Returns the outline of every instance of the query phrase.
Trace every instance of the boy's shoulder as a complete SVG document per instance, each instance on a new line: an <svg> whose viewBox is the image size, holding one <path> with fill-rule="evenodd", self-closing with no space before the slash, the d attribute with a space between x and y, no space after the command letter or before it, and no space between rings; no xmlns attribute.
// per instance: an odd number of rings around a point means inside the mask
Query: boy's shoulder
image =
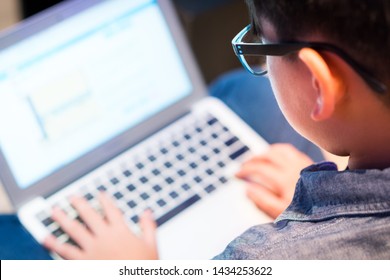
<svg viewBox="0 0 390 280"><path fill-rule="evenodd" d="M216 257L222 259L363 259L390 258L390 252L386 246L381 246L377 244L390 244L390 183L390 168L383 170L353 170L337 171L337 165L327 162L315 164L303 170L297 185L293 200L288 208L273 223L253 227L233 241L229 245L223 253Z"/></svg>
<svg viewBox="0 0 390 280"><path fill-rule="evenodd" d="M280 227L276 224L266 224L253 227L237 238L230 243L223 253L217 256L216 259L390 259L390 252L385 245L390 243L390 215L386 216L340 217L322 221L291 221Z"/></svg>

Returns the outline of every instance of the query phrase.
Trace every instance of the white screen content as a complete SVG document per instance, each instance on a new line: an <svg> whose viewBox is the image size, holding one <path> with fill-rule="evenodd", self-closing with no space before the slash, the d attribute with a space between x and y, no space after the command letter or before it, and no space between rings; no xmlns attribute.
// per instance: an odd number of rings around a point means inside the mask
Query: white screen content
<svg viewBox="0 0 390 280"><path fill-rule="evenodd" d="M18 43L0 52L0 140L1 148L19 186L25 188L125 131L191 93L192 86L162 14L157 5L156 1L144 0L131 1L111 0L87 10Z"/></svg>

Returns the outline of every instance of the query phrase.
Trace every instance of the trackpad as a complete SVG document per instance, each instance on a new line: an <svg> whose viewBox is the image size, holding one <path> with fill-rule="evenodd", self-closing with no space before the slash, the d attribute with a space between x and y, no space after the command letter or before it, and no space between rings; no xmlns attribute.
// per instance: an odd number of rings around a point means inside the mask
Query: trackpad
<svg viewBox="0 0 390 280"><path fill-rule="evenodd" d="M211 195L203 198L199 201L159 227L158 234L159 253L161 259L210 259L223 251L229 242L253 225L264 223L272 221L272 219L260 211L256 207L245 195L245 188L238 182L234 180L229 184L221 187Z"/></svg>

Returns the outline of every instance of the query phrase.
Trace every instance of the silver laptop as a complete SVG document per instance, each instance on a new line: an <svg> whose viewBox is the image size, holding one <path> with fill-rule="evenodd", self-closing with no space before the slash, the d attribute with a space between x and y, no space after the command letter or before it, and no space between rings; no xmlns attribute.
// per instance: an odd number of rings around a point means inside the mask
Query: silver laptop
<svg viewBox="0 0 390 280"><path fill-rule="evenodd" d="M113 197L132 230L137 231L139 215L147 208L152 209L158 225L158 240L160 257L164 259L198 259L211 258L222 251L229 241L251 226L271 220L247 200L242 183L234 179L234 172L246 158L265 149L268 144L218 100L209 97L170 2L165 0L82 0L66 1L24 22L0 35L0 172L1 180L22 223L39 242L51 232L64 242L73 242L50 217L50 211L55 204L76 219L80 219L67 200L72 193L83 196L99 211L99 205L95 198L98 191L106 191Z"/></svg>

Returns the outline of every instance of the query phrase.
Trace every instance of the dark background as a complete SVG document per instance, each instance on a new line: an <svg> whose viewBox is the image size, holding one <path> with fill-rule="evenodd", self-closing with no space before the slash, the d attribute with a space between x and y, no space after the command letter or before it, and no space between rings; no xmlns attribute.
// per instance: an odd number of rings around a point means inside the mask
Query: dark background
<svg viewBox="0 0 390 280"><path fill-rule="evenodd" d="M184 27L206 82L209 83L221 74L232 69L240 67L239 63L233 52L231 45L231 40L243 27L249 23L246 7L244 0L172 0L176 8ZM61 0L21 0L22 16L25 18L45 9L62 1Z"/></svg>

